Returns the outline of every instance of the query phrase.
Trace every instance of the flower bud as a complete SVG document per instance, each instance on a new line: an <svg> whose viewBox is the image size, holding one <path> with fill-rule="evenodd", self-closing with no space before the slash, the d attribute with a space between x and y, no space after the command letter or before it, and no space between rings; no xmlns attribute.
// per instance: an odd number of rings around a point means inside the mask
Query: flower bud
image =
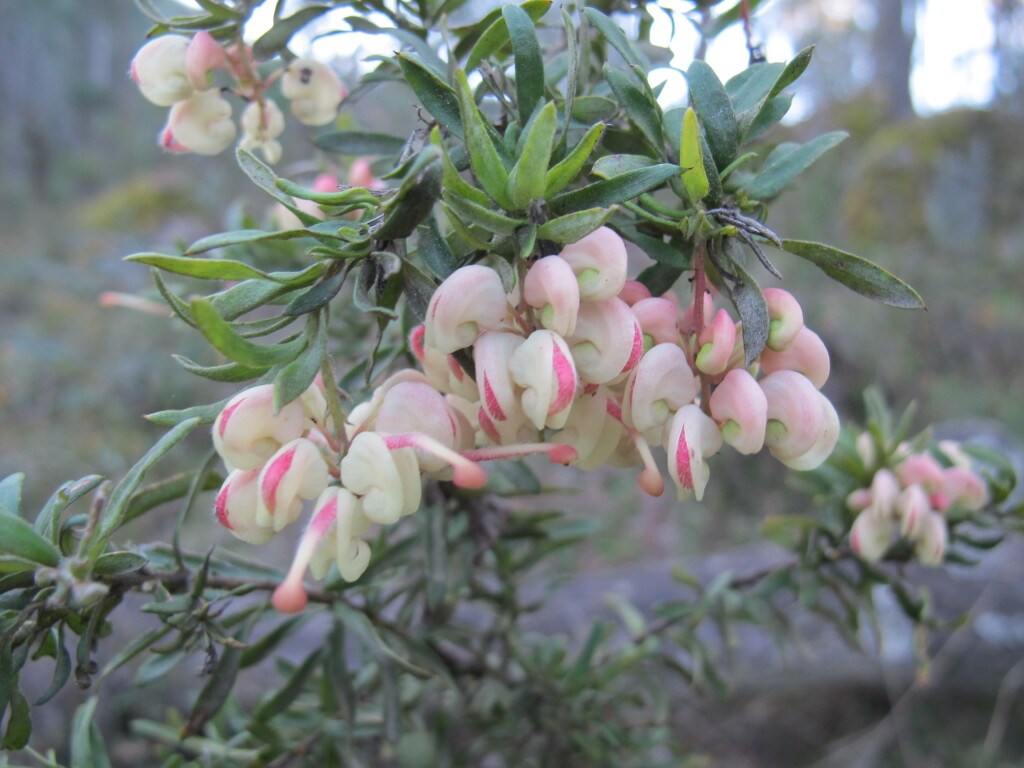
<svg viewBox="0 0 1024 768"><path fill-rule="evenodd" d="M679 500L685 500L692 491L699 502L702 498L710 473L705 459L717 453L723 443L722 435L714 421L710 418L696 404L689 404L680 409L666 428L665 450L667 454L669 472L677 487Z"/></svg>
<svg viewBox="0 0 1024 768"><path fill-rule="evenodd" d="M631 308L641 328L644 338L644 349L650 349L655 345L667 343L678 344L679 340L678 311L676 305L669 299L657 297L652 297L639 300L632 304Z"/></svg>
<svg viewBox="0 0 1024 768"><path fill-rule="evenodd" d="M289 63L281 80L282 94L291 101L291 109L296 118L305 125L318 126L327 124L335 119L339 105L346 94L345 88L335 73L323 63L307 58L300 58Z"/></svg>
<svg viewBox="0 0 1024 768"><path fill-rule="evenodd" d="M901 487L898 479L891 470L883 468L877 471L873 477L870 489L871 497L871 506L877 515L887 519L899 514L896 504L901 492Z"/></svg>
<svg viewBox="0 0 1024 768"><path fill-rule="evenodd" d="M855 520L850 535L851 548L856 555L866 561L875 562L880 561L890 546L893 526L891 521L877 516L869 509L861 512Z"/></svg>
<svg viewBox="0 0 1024 768"><path fill-rule="evenodd" d="M818 391L806 377L793 371L783 370L771 374L760 382L768 401L768 421L765 442L771 453L785 465L798 470L808 470L817 467L831 454L839 438L839 422L837 413L828 399Z"/></svg>
<svg viewBox="0 0 1024 768"><path fill-rule="evenodd" d="M727 370L737 340L736 325L726 310L720 309L711 322L699 333L698 340L700 348L695 357L695 367L703 373L710 375L718 375Z"/></svg>
<svg viewBox="0 0 1024 768"><path fill-rule="evenodd" d="M918 453L907 456L896 468L896 472L901 482L906 486L914 484L920 484L928 494L941 493L943 486L943 467L933 455L926 453Z"/></svg>
<svg viewBox="0 0 1024 768"><path fill-rule="evenodd" d="M328 467L318 447L311 441L305 438L299 438L284 445L267 463L259 474L259 494L256 521L260 526L272 526L274 531L279 531L296 519L302 513L302 499L315 499L328 484Z"/></svg>
<svg viewBox="0 0 1024 768"><path fill-rule="evenodd" d="M927 515L916 537L915 555L922 565L931 566L941 565L944 559L948 541L948 531L945 519L939 514L933 512Z"/></svg>
<svg viewBox="0 0 1024 768"><path fill-rule="evenodd" d="M983 479L973 472L960 466L956 466L943 469L943 475L941 496L945 502L945 507L953 507L965 511L974 512L983 508L988 500L988 490Z"/></svg>
<svg viewBox="0 0 1024 768"><path fill-rule="evenodd" d="M902 536L916 540L921 536L924 528L927 524L927 518L933 514L928 495L920 485L915 484L903 489L895 499L893 507L895 514L900 519L900 532Z"/></svg>
<svg viewBox="0 0 1024 768"><path fill-rule="evenodd" d="M765 288L763 294L768 307L769 321L769 334L767 344L768 348L775 351L782 351L788 348L804 325L802 309L796 299L787 291L777 288Z"/></svg>
<svg viewBox="0 0 1024 768"><path fill-rule="evenodd" d="M301 436L311 425L299 401L294 401L284 406L278 413L274 413L274 391L272 383L250 388L238 394L227 403L215 420L213 427L213 440L215 449L229 467L246 470L258 469L285 444Z"/></svg>
<svg viewBox="0 0 1024 768"><path fill-rule="evenodd" d="M256 521L259 490L259 470L236 470L231 472L222 485L217 495L214 508L216 520L238 538L251 544L264 544L272 538L275 532L272 527L259 525Z"/></svg>
<svg viewBox="0 0 1024 768"><path fill-rule="evenodd" d="M826 383L830 372L830 358L826 347L818 335L804 325L784 351L774 351L767 347L761 352L759 359L763 371L768 374L781 370L792 370L805 375L818 390Z"/></svg>
<svg viewBox="0 0 1024 768"><path fill-rule="evenodd" d="M426 312L424 342L445 354L471 346L483 331L496 329L506 317L507 303L500 276L492 269L479 265L470 265L459 268L441 283L432 296Z"/></svg>
<svg viewBox="0 0 1024 768"><path fill-rule="evenodd" d="M272 164L280 160L282 150L280 143L276 139L285 129L284 115L274 101L267 99L261 104L256 101L251 102L242 113L240 120L243 136L239 146L248 151L261 150L267 162Z"/></svg>
<svg viewBox="0 0 1024 768"><path fill-rule="evenodd" d="M576 242L565 246L558 256L569 263L579 285L579 294L582 302L601 301L616 297L625 285L628 258L625 244L620 236L608 227L600 227Z"/></svg>
<svg viewBox="0 0 1024 768"><path fill-rule="evenodd" d="M755 379L746 369L738 368L729 371L712 393L709 400L711 415L721 428L723 440L742 454L753 454L759 452L764 444L767 421L767 398Z"/></svg>
<svg viewBox="0 0 1024 768"><path fill-rule="evenodd" d="M184 67L189 83L194 90L201 91L209 89L212 84L211 72L216 69L225 67L227 63L227 57L223 48L216 41L210 33L202 29L193 36L185 52L184 59Z"/></svg>
<svg viewBox="0 0 1024 768"><path fill-rule="evenodd" d="M663 426L675 411L694 400L699 390L699 384L691 369L681 348L672 343L663 343L655 346L646 353L629 375L623 392L622 413L623 422L641 433Z"/></svg>
<svg viewBox="0 0 1024 768"><path fill-rule="evenodd" d="M155 38L146 43L136 54L131 63L131 75L145 98L155 105L167 107L189 98L194 92L185 70L185 56L191 40L183 35L170 34Z"/></svg>
<svg viewBox="0 0 1024 768"><path fill-rule="evenodd" d="M575 333L569 340L574 361L578 372L585 382L595 384L612 382L631 370L639 361L643 353L643 340L641 330L630 308L620 299L614 297L603 301L587 301L581 305Z"/></svg>
<svg viewBox="0 0 1024 768"><path fill-rule="evenodd" d="M234 141L237 131L235 124L231 121L231 106L215 89L196 93L187 99L174 104L170 111L166 128L173 136L173 141L191 152L203 155L214 155L223 151Z"/></svg>
<svg viewBox="0 0 1024 768"><path fill-rule="evenodd" d="M552 255L541 259L531 266L524 280L523 296L528 305L540 310L540 322L542 326L563 336L570 336L574 331L580 304L580 287L569 263L560 257Z"/></svg>

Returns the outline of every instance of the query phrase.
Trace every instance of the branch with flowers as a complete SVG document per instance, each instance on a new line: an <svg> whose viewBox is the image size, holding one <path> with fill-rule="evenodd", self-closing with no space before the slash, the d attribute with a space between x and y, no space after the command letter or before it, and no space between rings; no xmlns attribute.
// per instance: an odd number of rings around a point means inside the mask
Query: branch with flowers
<svg viewBox="0 0 1024 768"><path fill-rule="evenodd" d="M177 358L189 373L242 388L222 401L149 415L170 430L116 485L94 476L63 485L31 523L20 505L22 474L1 482L0 706L8 712L3 743L53 766L58 757L32 748L30 707L18 679L30 657L53 656L55 672L42 706L71 679L88 688L143 656L136 682L153 684L192 654L205 653L203 686L177 726L140 719L135 727L166 765L191 765L210 754L226 765L282 765L300 755L334 764L412 764L404 749L458 766L517 759L542 765L610 764L647 755L686 753L665 728L668 689L652 683L670 669L694 686L721 684L722 676L700 626L745 621L784 628L783 603L794 594L853 638L877 583L887 584L923 627L935 622L901 572L879 563L915 558L928 566L996 542L975 532L1016 528L1012 473L998 455L958 445L910 441L874 399L867 431L854 438L823 391L831 370L827 344L805 324L799 299L781 287L760 288L753 261L778 280L767 246L791 253L868 298L902 309L924 306L913 288L878 265L825 244L783 238L766 225L768 204L845 134L771 146L768 132L790 109L790 89L811 62L811 48L785 63L757 62L725 83L699 58L686 69L690 105L664 109L648 80L648 48L626 38L618 13L645 18L644 10L552 9L546 0L509 4L459 25L463 2L405 4L333 0L284 14L278 1L271 29L249 45L243 32L258 2L202 0L198 16L165 18L149 0L139 4L157 23L130 68L143 97L171 111L157 143L167 151L220 154L238 138L233 102L242 103L238 166L277 206L261 227L211 234L175 254L139 253L127 260L152 267L156 286L178 321L194 329L213 348L207 363ZM617 606L626 637L600 621L581 639L535 638L521 620L537 607L522 597L522 581L593 530L561 513L518 510L514 498L543 489L526 455L588 471L634 466L642 493L662 495L667 474L680 501L710 495L714 457L727 446L744 456L766 450L787 468L810 475L823 509L766 521L765 534L791 546L794 558L760 572L703 583L680 572L680 596L646 615L623 603ZM349 92L327 64L291 53L291 39L332 12L344 29L390 35L397 48ZM417 108L402 135L331 129L380 83L403 83ZM291 536L296 552L288 568L217 546L202 556L179 547L180 528L204 506L226 532L254 547ZM251 702L234 696L236 680L249 668L261 668L318 613L327 616L303 661L279 662L282 683ZM299 124L327 127L316 139L321 174L293 181L272 170L284 153L285 103ZM200 425L209 425L215 456L195 471L144 484L156 463ZM122 526L172 501L181 504L174 541L118 549ZM100 652L118 605L138 591L158 624L113 654ZM71 732L72 765L106 765L94 694L78 710ZM714 17L718 29L750 19L746 0ZM209 281L206 293L176 287L181 280ZM695 4L705 28L714 3ZM92 494L87 513L69 509Z"/></svg>

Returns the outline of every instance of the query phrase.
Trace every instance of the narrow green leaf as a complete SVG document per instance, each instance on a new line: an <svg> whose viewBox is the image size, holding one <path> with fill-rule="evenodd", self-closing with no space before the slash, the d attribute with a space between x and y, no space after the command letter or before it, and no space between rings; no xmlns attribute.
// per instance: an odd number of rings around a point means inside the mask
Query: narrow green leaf
<svg viewBox="0 0 1024 768"><path fill-rule="evenodd" d="M238 335L213 307L208 298L195 298L190 304L192 312L203 335L215 348L232 360L246 366L254 368L266 367L289 362L295 358L305 347L306 339L301 337L269 346L258 345Z"/></svg>
<svg viewBox="0 0 1024 768"><path fill-rule="evenodd" d="M742 335L746 365L750 366L763 349L767 341L770 329L767 303L757 283L736 260L730 260L727 269L734 277L723 277L726 292L738 312L742 325Z"/></svg>
<svg viewBox="0 0 1024 768"><path fill-rule="evenodd" d="M35 531L32 525L4 508L0 508L0 554L12 555L27 561L52 567L57 564L60 554L54 544Z"/></svg>
<svg viewBox="0 0 1024 768"><path fill-rule="evenodd" d="M252 278L267 279L266 273L240 261L200 258L192 258L151 253L140 253L124 257L124 260L146 264L176 274L204 279L231 280L243 280ZM261 236L267 234L260 231Z"/></svg>
<svg viewBox="0 0 1024 768"><path fill-rule="evenodd" d="M508 175L486 128L483 117L477 108L464 71L456 72L456 84L460 113L465 130L465 139L468 147L471 167L477 180L490 197L503 208L508 209L513 207L506 191Z"/></svg>
<svg viewBox="0 0 1024 768"><path fill-rule="evenodd" d="M594 163L591 173L606 179L610 179L621 175L627 172L650 167L657 164L656 160L645 155L621 154L609 154L600 158Z"/></svg>
<svg viewBox="0 0 1024 768"><path fill-rule="evenodd" d="M731 101L719 78L707 63L701 60L696 60L691 63L685 74L690 91L691 100L704 128L706 139L717 168L724 168L736 158L739 142L739 129Z"/></svg>
<svg viewBox="0 0 1024 768"><path fill-rule="evenodd" d="M258 377L267 371L271 366L264 366L255 368L238 364L234 362L215 366L202 366L183 356L175 354L171 357L188 372L213 381L237 383L251 380Z"/></svg>
<svg viewBox="0 0 1024 768"><path fill-rule="evenodd" d="M630 200L661 185L680 171L676 164L660 164L624 173L614 178L597 182L580 189L560 194L549 201L549 208L554 215L561 215L586 208L606 207Z"/></svg>
<svg viewBox="0 0 1024 768"><path fill-rule="evenodd" d="M148 631L131 640L118 651L105 665L99 676L101 680L117 669L127 663L168 634L172 629L168 626L163 626Z"/></svg>
<svg viewBox="0 0 1024 768"><path fill-rule="evenodd" d="M647 267L638 275L637 280L647 287L653 295L659 296L670 290L683 273L683 268L672 266L668 264L659 262Z"/></svg>
<svg viewBox="0 0 1024 768"><path fill-rule="evenodd" d="M423 106L440 124L456 137L463 138L463 127L458 98L454 90L414 54L397 54L396 59L408 84L420 100Z"/></svg>
<svg viewBox="0 0 1024 768"><path fill-rule="evenodd" d="M544 67L540 44L538 40L533 20L521 7L513 4L505 4L502 9L502 14L507 26L511 41L515 65L515 78L517 101L521 124L525 125L533 114L536 107L543 97L544 87Z"/></svg>
<svg viewBox="0 0 1024 768"><path fill-rule="evenodd" d="M629 41L620 25L615 22L611 18L595 8L584 8L584 14L588 20L614 49L621 55L628 65L639 67L645 71L649 69L649 64L639 51Z"/></svg>
<svg viewBox="0 0 1024 768"><path fill-rule="evenodd" d="M184 650L176 649L165 653L155 654L149 657L139 666L134 679L134 684L139 687L144 686L165 676L186 657Z"/></svg>
<svg viewBox="0 0 1024 768"><path fill-rule="evenodd" d="M298 628L311 617L311 613L305 612L298 615L287 618L268 632L264 632L258 639L248 644L243 651L240 664L240 669L244 669L255 665L263 661L276 651L293 633Z"/></svg>
<svg viewBox="0 0 1024 768"><path fill-rule="evenodd" d="M557 115L554 103L547 103L538 114L525 138L523 150L508 179L508 194L514 207L518 209L527 208L531 202L544 198L549 164L557 125ZM515 7L506 5L506 9Z"/></svg>
<svg viewBox="0 0 1024 768"><path fill-rule="evenodd" d="M584 123L607 122L620 110L617 102L603 96L589 94L580 96L574 100L572 108L572 118Z"/></svg>
<svg viewBox="0 0 1024 768"><path fill-rule="evenodd" d="M224 647L216 667L199 693L196 701L182 729L182 738L201 733L209 720L213 718L227 700L234 687L240 667L245 642L259 617L259 613L253 612L232 638L237 642Z"/></svg>
<svg viewBox="0 0 1024 768"><path fill-rule="evenodd" d="M266 60L285 49L290 41L291 37L311 21L330 10L332 6L324 5L310 5L302 8L290 16L276 20L272 27L252 44L252 54L258 60Z"/></svg>
<svg viewBox="0 0 1024 768"><path fill-rule="evenodd" d="M782 245L785 250L813 263L833 279L860 294L890 306L908 309L923 309L925 305L919 294L906 283L873 262L824 244L806 241L784 240Z"/></svg>
<svg viewBox="0 0 1024 768"><path fill-rule="evenodd" d="M284 314L291 316L298 316L316 311L326 305L338 294L348 275L348 268L335 271L333 274L329 274L322 280L309 289L292 300L284 309Z"/></svg>
<svg viewBox="0 0 1024 768"><path fill-rule="evenodd" d="M544 197L549 198L561 191L567 185L577 178L602 137L605 127L603 123L594 123L580 141L566 157L548 170L545 184Z"/></svg>
<svg viewBox="0 0 1024 768"><path fill-rule="evenodd" d="M307 681L321 661L324 648L317 648L310 653L292 673L286 683L269 697L260 703L253 715L254 720L268 720L277 715L287 712L289 707L302 691Z"/></svg>
<svg viewBox="0 0 1024 768"><path fill-rule="evenodd" d="M90 543L83 540L83 552L86 545L91 545L88 550L89 557L94 560L98 557L110 536L123 522L131 498L141 483L149 469L176 445L184 439L198 423L198 419L191 419L180 423L163 435L114 487L109 495L94 536Z"/></svg>
<svg viewBox="0 0 1024 768"><path fill-rule="evenodd" d="M785 66L783 71L774 84L769 94L769 99L776 97L788 86L797 80L807 68L811 60L815 46L811 45L803 49L789 62Z"/></svg>
<svg viewBox="0 0 1024 768"><path fill-rule="evenodd" d="M490 232L501 235L511 234L518 227L526 223L524 219L514 219L496 211L455 195L445 195L445 201L456 214L466 223L483 227Z"/></svg>
<svg viewBox="0 0 1024 768"><path fill-rule="evenodd" d="M489 238L491 234L478 227L472 227L464 222L455 211L442 201L441 206L448 222L458 237L474 250L490 251Z"/></svg>
<svg viewBox="0 0 1024 768"><path fill-rule="evenodd" d="M640 131L653 151L664 159L665 154L662 138L662 117L661 110L656 101L647 97L642 90L635 86L628 75L621 71L611 68L607 63L604 67L604 75L618 101L631 121Z"/></svg>
<svg viewBox="0 0 1024 768"><path fill-rule="evenodd" d="M391 156L398 155L403 149L406 143L406 139L381 133L360 131L345 130L320 134L314 138L314 145L319 149L334 154L360 156Z"/></svg>
<svg viewBox="0 0 1024 768"><path fill-rule="evenodd" d="M784 70L784 65L780 63L759 63L751 66L744 72L749 73L740 87L732 89L730 85L736 78L726 83L726 89L730 97L738 121L740 136L744 136L759 112L771 97L773 88Z"/></svg>
<svg viewBox="0 0 1024 768"><path fill-rule="evenodd" d="M531 257L537 242L539 226L532 223L518 229L515 234L515 239L517 244L516 255L520 260L525 260Z"/></svg>
<svg viewBox="0 0 1024 768"><path fill-rule="evenodd" d="M9 708L10 712L2 746L6 750L19 750L27 745L32 731L32 723L29 702L18 686L12 692Z"/></svg>
<svg viewBox="0 0 1024 768"><path fill-rule="evenodd" d="M147 558L137 553L128 551L104 553L96 561L93 568L93 573L100 577L111 577L139 571L149 563Z"/></svg>
<svg viewBox="0 0 1024 768"><path fill-rule="evenodd" d="M80 479L64 483L46 502L36 519L33 526L35 531L56 545L59 541L60 531L59 520L64 510L79 499L95 490L105 479L99 475L91 475Z"/></svg>
<svg viewBox="0 0 1024 768"><path fill-rule="evenodd" d="M684 114L679 153L683 184L690 202L695 204L702 200L710 192L710 187L704 167L704 161L701 151L700 130L695 111L690 106Z"/></svg>
<svg viewBox="0 0 1024 768"><path fill-rule="evenodd" d="M96 709L99 702L99 695L93 695L77 708L73 717L70 730L70 768L99 768L106 760L106 754L102 741L94 738L97 732L93 729Z"/></svg>
<svg viewBox="0 0 1024 768"><path fill-rule="evenodd" d="M423 37L410 29L394 27L379 27L363 16L351 15L344 18L353 30L371 34L385 34L396 38L418 54L428 66L432 67L439 73L443 73L446 69L446 63L439 58L436 52L424 37L428 29L421 30Z"/></svg>
<svg viewBox="0 0 1024 768"><path fill-rule="evenodd" d="M748 196L752 199L767 201L775 197L801 173L823 154L843 141L849 135L841 130L819 136L804 144L793 147L786 153L773 152L766 160L766 164L748 185L746 189Z"/></svg>
<svg viewBox="0 0 1024 768"><path fill-rule="evenodd" d="M291 239L310 236L310 232L304 229L280 230L275 231L253 230L248 229L215 234L202 238L194 243L186 250L185 255L196 255L220 248L236 245L244 245L259 242ZM245 279L258 276L265 276L262 272L249 266L252 274L244 274L237 277L226 277L221 279ZM151 264L154 262L132 257L127 257L131 260L140 261ZM224 261L225 268L229 265L242 264L238 262ZM216 261L212 260L196 259L192 261ZM221 277L215 272L211 277Z"/></svg>
<svg viewBox="0 0 1024 768"><path fill-rule="evenodd" d="M213 307L226 320L233 320L255 309L271 302L293 289L312 284L327 270L329 265L324 262L318 262L299 272L281 272L271 273L277 281L254 279L244 281L210 296Z"/></svg>
<svg viewBox="0 0 1024 768"><path fill-rule="evenodd" d="M537 232L537 237L543 240L549 240L559 244L567 244L577 242L591 232L604 225L618 208L614 206L609 208L594 208L577 211L550 220L540 226Z"/></svg>
<svg viewBox="0 0 1024 768"><path fill-rule="evenodd" d="M274 404L275 412L295 400L309 388L320 369L327 352L327 332L326 323L322 322L319 314L312 314L308 321L310 325L305 335L312 339L304 351L291 362L283 367L274 379Z"/></svg>
<svg viewBox="0 0 1024 768"><path fill-rule="evenodd" d="M562 5L561 13L565 30L565 36L567 47L567 64L565 98L565 110L564 114L562 140L564 139L569 127L580 80L580 63L578 33L567 9Z"/></svg>
<svg viewBox="0 0 1024 768"><path fill-rule="evenodd" d="M417 250L423 262L434 275L443 280L458 268L458 262L445 238L441 235L436 218L431 215L418 229Z"/></svg>
<svg viewBox="0 0 1024 768"><path fill-rule="evenodd" d="M54 671L50 686L36 700L33 704L38 707L43 705L49 701L63 688L70 676L72 669L71 657L65 645L64 636L64 624L58 624L56 631L55 644L55 662Z"/></svg>
<svg viewBox="0 0 1024 768"><path fill-rule="evenodd" d="M169 477L157 482L148 485L134 494L125 517L125 522L133 520L153 509L165 503L183 498L189 493L194 482L196 472L184 472ZM206 472L201 490L208 491L217 489L223 481L223 477L217 472Z"/></svg>
<svg viewBox="0 0 1024 768"><path fill-rule="evenodd" d="M195 406L183 409L168 409L147 414L143 417L155 424L165 426L175 426L189 420L195 419L197 424L212 424L216 417L230 398L226 398L215 403Z"/></svg>
<svg viewBox="0 0 1024 768"><path fill-rule="evenodd" d="M440 196L444 171L441 153L432 144L422 149L416 163L412 164L397 193L386 203L383 223L374 233L374 238L380 240L392 240L408 237L415 229L431 212L435 203Z"/></svg>
<svg viewBox="0 0 1024 768"><path fill-rule="evenodd" d="M746 141L752 141L779 122L788 112L791 106L793 98L791 94L780 94L767 102L747 130L745 137Z"/></svg>
<svg viewBox="0 0 1024 768"><path fill-rule="evenodd" d="M403 262L401 275L402 279L403 291L408 308L420 323L425 320L428 304L437 284L419 268L408 262Z"/></svg>
<svg viewBox="0 0 1024 768"><path fill-rule="evenodd" d="M494 14L487 17L493 19L480 35L470 51L465 66L465 71L475 70L483 60L490 57L506 46L510 41L508 26L501 9L497 9ZM532 21L536 21L548 11L551 5L551 0L528 0L519 6ZM461 55L459 46L456 51L457 55Z"/></svg>
<svg viewBox="0 0 1024 768"><path fill-rule="evenodd" d="M298 208L292 198L278 189L276 183L277 177L271 168L245 149L240 148L236 150L236 159L240 168L254 183L283 205L294 214L305 227L319 223L320 219Z"/></svg>

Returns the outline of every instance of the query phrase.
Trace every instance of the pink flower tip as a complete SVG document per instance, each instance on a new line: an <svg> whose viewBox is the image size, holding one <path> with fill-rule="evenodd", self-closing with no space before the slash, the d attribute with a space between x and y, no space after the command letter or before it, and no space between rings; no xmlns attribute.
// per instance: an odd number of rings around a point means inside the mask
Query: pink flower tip
<svg viewBox="0 0 1024 768"><path fill-rule="evenodd" d="M646 493L654 497L658 497L662 495L665 487L664 480L660 473L656 469L648 467L638 475L637 482L640 488Z"/></svg>
<svg viewBox="0 0 1024 768"><path fill-rule="evenodd" d="M454 470L453 481L455 485L461 488L475 489L484 487L487 483L488 479L486 471L476 463L468 463L464 465L455 465Z"/></svg>
<svg viewBox="0 0 1024 768"><path fill-rule="evenodd" d="M305 589L300 581L285 580L274 590L271 601L274 608L281 613L297 613L303 610L308 603L308 596Z"/></svg>
<svg viewBox="0 0 1024 768"><path fill-rule="evenodd" d="M579 459L579 455L576 449L569 445L563 444L553 444L548 454L549 460L553 463L568 465L574 463Z"/></svg>

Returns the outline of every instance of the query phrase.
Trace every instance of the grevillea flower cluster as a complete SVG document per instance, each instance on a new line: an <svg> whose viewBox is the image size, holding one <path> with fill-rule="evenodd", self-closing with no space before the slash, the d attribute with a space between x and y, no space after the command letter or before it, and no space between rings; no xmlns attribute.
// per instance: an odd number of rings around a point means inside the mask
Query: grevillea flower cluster
<svg viewBox="0 0 1024 768"><path fill-rule="evenodd" d="M905 444L896 454L895 465L876 470L869 486L855 490L847 498L847 508L857 514L850 535L851 548L862 560L880 561L895 543L902 540L912 545L914 557L923 564L933 566L942 564L949 539L947 516L954 512L969 513L982 509L988 501L987 483L973 470L970 459L955 441L941 441L936 452L913 452ZM857 447L863 461L869 466L874 463L874 447L868 434L860 436Z"/></svg>
<svg viewBox="0 0 1024 768"><path fill-rule="evenodd" d="M214 444L232 470L217 500L217 518L239 537L259 544L297 518L303 497L317 500L290 573L274 595L279 610L299 610L306 602L302 579L308 566L320 578L334 559L343 578L356 580L369 564L369 546L360 538L372 524L390 525L419 508L423 475L473 489L487 483L479 461L543 453L556 462L591 470L606 464L642 467L637 483L648 494L660 495L666 487L651 446L662 446L679 499L702 498L710 473L707 460L727 444L747 455L765 447L789 468L814 469L832 452L840 432L836 410L819 390L829 375L829 355L820 338L804 325L800 306L787 291L765 290L771 320L768 344L752 365L746 366L741 327L705 293L699 306L682 309L672 295L655 297L639 282L627 280L627 247L614 231L602 227L581 240L531 264L519 284L508 291L497 271L479 264L458 268L434 291L423 324L412 330L410 348L423 370L404 369L392 375L348 415L342 430L333 430L319 386L274 414L270 386L255 387L240 394L225 407L214 425Z"/></svg>
<svg viewBox="0 0 1024 768"><path fill-rule="evenodd" d="M282 149L277 139L285 129L285 118L276 102L267 96L266 90L274 80L280 78L282 95L290 101L292 114L306 125L323 125L333 121L346 90L338 78L326 65L311 59L295 59L263 80L257 72L250 48L239 42L227 47L221 45L205 30L191 36L168 34L149 41L138 51L131 64L130 73L145 98L159 106L170 107L167 123L159 134L158 143L168 151L214 155L226 150L235 140L239 130L232 119L232 105L223 95L230 91L247 102L239 121L242 134L239 146L247 150L259 150L271 164L280 159ZM224 69L232 79L232 85L221 88L214 84L214 73Z"/></svg>

